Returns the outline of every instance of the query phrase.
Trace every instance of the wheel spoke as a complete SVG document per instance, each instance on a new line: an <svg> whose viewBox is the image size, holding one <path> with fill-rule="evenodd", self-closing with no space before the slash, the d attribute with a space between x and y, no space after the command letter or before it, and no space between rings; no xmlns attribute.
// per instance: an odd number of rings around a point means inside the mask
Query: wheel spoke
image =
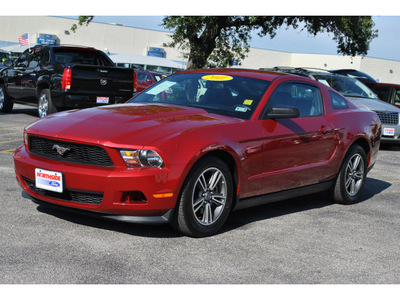
<svg viewBox="0 0 400 300"><path fill-rule="evenodd" d="M208 202L204 207L205 209L203 214L203 218L202 220L205 224L209 224L213 223L213 216L211 206Z"/></svg>
<svg viewBox="0 0 400 300"><path fill-rule="evenodd" d="M203 172L199 178L198 182L202 191L204 192L207 191L207 183Z"/></svg>
<svg viewBox="0 0 400 300"><path fill-rule="evenodd" d="M355 175L356 178L361 179L363 178L364 172L360 170L361 171L356 172Z"/></svg>
<svg viewBox="0 0 400 300"><path fill-rule="evenodd" d="M221 172L217 171L215 172L214 172L209 181L209 185L208 185L210 190L214 190L215 188L222 176Z"/></svg>
<svg viewBox="0 0 400 300"><path fill-rule="evenodd" d="M212 197L212 202L218 206L226 204L225 203L226 196L224 194L220 193L216 194L213 194Z"/></svg>
<svg viewBox="0 0 400 300"><path fill-rule="evenodd" d="M353 178L351 181L350 190L350 194L353 195L356 193L355 190L355 181Z"/></svg>
<svg viewBox="0 0 400 300"><path fill-rule="evenodd" d="M352 170L354 171L357 170L357 169L359 165L361 160L361 156L359 155L357 155L354 159Z"/></svg>
<svg viewBox="0 0 400 300"><path fill-rule="evenodd" d="M196 199L193 204L193 209L196 214L200 208L204 205L204 197L199 197L201 198Z"/></svg>

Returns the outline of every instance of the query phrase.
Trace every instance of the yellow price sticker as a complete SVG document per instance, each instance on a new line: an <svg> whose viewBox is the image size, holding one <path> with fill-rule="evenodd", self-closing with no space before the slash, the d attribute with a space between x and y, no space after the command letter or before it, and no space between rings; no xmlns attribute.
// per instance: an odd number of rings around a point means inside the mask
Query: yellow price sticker
<svg viewBox="0 0 400 300"><path fill-rule="evenodd" d="M253 100L247 99L245 100L244 100L243 104L246 105L251 105L253 102Z"/></svg>
<svg viewBox="0 0 400 300"><path fill-rule="evenodd" d="M202 77L202 79L212 81L228 81L233 79L233 77L225 75L206 75Z"/></svg>

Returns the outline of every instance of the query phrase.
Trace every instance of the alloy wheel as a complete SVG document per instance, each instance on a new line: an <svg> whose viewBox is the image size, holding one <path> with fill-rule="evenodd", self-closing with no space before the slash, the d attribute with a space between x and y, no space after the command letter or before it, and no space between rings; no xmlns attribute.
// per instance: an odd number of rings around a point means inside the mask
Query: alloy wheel
<svg viewBox="0 0 400 300"><path fill-rule="evenodd" d="M3 88L0 88L0 110L3 109L5 100L5 96L4 93Z"/></svg>
<svg viewBox="0 0 400 300"><path fill-rule="evenodd" d="M227 185L225 177L221 171L214 167L210 167L202 172L195 182L192 197L192 208L197 222L203 225L211 225L216 222L223 212L226 204L227 194Z"/></svg>
<svg viewBox="0 0 400 300"><path fill-rule="evenodd" d="M355 196L358 193L362 186L364 177L364 162L362 157L359 153L355 153L350 159L348 162L346 169L345 185L347 193L351 196Z"/></svg>
<svg viewBox="0 0 400 300"><path fill-rule="evenodd" d="M39 117L41 118L47 116L48 111L49 103L48 99L45 93L43 93L39 99L38 108Z"/></svg>

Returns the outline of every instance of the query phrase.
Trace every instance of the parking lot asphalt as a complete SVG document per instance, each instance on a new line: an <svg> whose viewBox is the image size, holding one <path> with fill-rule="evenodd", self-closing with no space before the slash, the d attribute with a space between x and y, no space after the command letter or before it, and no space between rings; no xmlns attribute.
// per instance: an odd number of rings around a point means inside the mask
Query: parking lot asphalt
<svg viewBox="0 0 400 300"><path fill-rule="evenodd" d="M167 225L146 225L119 223L74 214L40 206L23 197L14 175L12 153L16 147L22 143L22 134L24 126L37 119L35 109L27 106L16 105L12 113L0 115L0 284L400 284L400 146L386 146L381 149L376 165L369 174L362 200L355 205L347 206L332 203L322 193L234 212L221 233L211 237L196 239L180 236Z"/></svg>

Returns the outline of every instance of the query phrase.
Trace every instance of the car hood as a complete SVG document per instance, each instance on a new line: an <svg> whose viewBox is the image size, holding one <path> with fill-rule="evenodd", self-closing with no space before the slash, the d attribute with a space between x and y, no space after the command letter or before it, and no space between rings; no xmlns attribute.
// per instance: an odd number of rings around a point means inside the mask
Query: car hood
<svg viewBox="0 0 400 300"><path fill-rule="evenodd" d="M387 111L400 112L400 109L395 106L383 101L376 99L363 98L353 97L347 97L353 104L359 108L367 110L376 111Z"/></svg>
<svg viewBox="0 0 400 300"><path fill-rule="evenodd" d="M217 126L228 123L233 123L242 122L243 120L208 113L204 110L190 107L155 104L122 104L120 105L112 105L86 109L82 110L74 110L53 114L41 119L27 127L29 133L43 136L75 141L80 141L112 147L125 147L150 145L155 146L163 140L172 136L182 134L186 131L199 129L212 126Z"/></svg>

